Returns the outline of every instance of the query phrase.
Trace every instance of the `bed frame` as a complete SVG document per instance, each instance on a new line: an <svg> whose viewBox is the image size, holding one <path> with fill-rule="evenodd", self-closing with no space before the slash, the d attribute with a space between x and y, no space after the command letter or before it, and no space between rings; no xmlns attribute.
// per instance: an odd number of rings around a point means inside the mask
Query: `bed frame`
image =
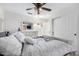
<svg viewBox="0 0 79 59"><path fill-rule="evenodd" d="M76 52L74 51L72 52L70 52L64 55L65 56L76 56Z"/></svg>

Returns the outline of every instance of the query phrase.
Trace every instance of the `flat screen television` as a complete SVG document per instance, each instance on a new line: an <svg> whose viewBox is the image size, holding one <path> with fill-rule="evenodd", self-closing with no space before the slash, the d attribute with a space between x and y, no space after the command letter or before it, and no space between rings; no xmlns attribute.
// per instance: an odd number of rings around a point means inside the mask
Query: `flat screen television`
<svg viewBox="0 0 79 59"><path fill-rule="evenodd" d="M27 29L32 29L32 25L27 25Z"/></svg>

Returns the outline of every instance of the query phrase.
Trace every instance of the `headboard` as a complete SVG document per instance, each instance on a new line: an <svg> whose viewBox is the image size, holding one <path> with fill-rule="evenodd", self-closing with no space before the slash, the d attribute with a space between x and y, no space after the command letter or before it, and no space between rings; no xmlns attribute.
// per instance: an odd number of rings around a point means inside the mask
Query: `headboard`
<svg viewBox="0 0 79 59"><path fill-rule="evenodd" d="M9 36L10 32L9 34L9 31L4 31L6 32L0 32L0 37L4 37Z"/></svg>

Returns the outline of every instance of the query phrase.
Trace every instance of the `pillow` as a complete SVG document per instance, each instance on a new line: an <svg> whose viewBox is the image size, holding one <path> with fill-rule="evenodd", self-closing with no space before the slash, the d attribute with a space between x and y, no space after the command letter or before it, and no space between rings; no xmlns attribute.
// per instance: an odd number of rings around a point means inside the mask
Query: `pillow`
<svg viewBox="0 0 79 59"><path fill-rule="evenodd" d="M14 35L20 42L24 42L25 36L22 32L18 31L20 32L16 32L11 35Z"/></svg>
<svg viewBox="0 0 79 59"><path fill-rule="evenodd" d="M26 36L25 40L24 38L25 43L27 43L33 45L35 42L33 38L29 36Z"/></svg>
<svg viewBox="0 0 79 59"><path fill-rule="evenodd" d="M22 45L13 35L9 35L11 36L5 37L0 38L0 53L6 56L17 56L21 54L21 51Z"/></svg>
<svg viewBox="0 0 79 59"><path fill-rule="evenodd" d="M38 36L34 38L36 39L40 39L38 38L45 40L46 41L50 41L51 40L51 36L50 39L48 36L42 35L43 36Z"/></svg>

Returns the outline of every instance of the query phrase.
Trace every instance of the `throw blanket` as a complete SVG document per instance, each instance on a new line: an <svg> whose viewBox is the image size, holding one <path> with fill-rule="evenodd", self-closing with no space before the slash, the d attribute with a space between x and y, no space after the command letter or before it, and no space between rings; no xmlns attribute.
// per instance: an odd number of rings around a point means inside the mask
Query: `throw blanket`
<svg viewBox="0 0 79 59"><path fill-rule="evenodd" d="M25 42L22 54L24 56L60 56L65 55L65 54L70 52L75 51L72 47L72 46L64 42L56 40L47 41L47 43L44 39L40 38L39 39L35 39L35 44L34 45L26 44Z"/></svg>

